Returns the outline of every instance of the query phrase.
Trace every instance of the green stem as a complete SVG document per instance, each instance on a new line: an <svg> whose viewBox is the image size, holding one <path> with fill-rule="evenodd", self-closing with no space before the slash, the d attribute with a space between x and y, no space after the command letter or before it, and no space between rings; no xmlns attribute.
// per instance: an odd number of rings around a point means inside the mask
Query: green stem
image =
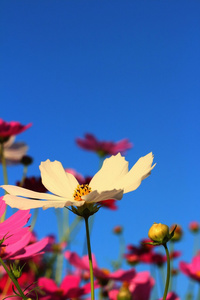
<svg viewBox="0 0 200 300"><path fill-rule="evenodd" d="M169 252L167 246L167 244L163 244L164 247L166 252L167 260L167 275L166 280L164 293L163 298L163 300L166 300L169 286L170 278L170 259Z"/></svg>
<svg viewBox="0 0 200 300"><path fill-rule="evenodd" d="M17 280L10 270L8 268L4 262L1 258L0 256L0 262L4 268L10 278L14 284L18 291L21 297L25 300L29 299L24 295L24 294Z"/></svg>
<svg viewBox="0 0 200 300"><path fill-rule="evenodd" d="M6 160L4 154L4 148L3 143L0 143L0 156L2 164L3 169L3 173L4 183L6 186L8 183L8 178L7 171ZM5 220L6 214L6 208L1 218L1 222L3 222ZM6 192L5 193L6 195Z"/></svg>
<svg viewBox="0 0 200 300"><path fill-rule="evenodd" d="M94 292L94 277L93 273L92 256L91 252L90 237L89 232L88 217L83 218L85 219L86 233L87 241L88 255L89 261L90 275L91 291L91 300L94 300L95 299Z"/></svg>

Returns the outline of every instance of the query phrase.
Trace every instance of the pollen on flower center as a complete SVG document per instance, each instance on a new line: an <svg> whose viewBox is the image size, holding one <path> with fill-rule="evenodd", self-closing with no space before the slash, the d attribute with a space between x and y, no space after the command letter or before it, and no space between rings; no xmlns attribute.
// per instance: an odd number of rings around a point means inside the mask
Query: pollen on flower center
<svg viewBox="0 0 200 300"><path fill-rule="evenodd" d="M82 201L82 196L89 194L91 191L91 189L88 184L81 184L83 185L78 185L74 192L74 195L73 193L74 200L78 201Z"/></svg>

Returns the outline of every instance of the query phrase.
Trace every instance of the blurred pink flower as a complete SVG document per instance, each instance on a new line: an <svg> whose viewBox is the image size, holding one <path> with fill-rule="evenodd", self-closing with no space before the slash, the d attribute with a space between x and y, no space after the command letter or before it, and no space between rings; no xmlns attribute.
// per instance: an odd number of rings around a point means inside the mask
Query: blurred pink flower
<svg viewBox="0 0 200 300"><path fill-rule="evenodd" d="M5 137L9 137L21 133L30 127L32 124L30 123L26 125L22 125L21 123L15 121L7 122L2 119L0 119L0 138Z"/></svg>
<svg viewBox="0 0 200 300"><path fill-rule="evenodd" d="M4 144L4 156L6 160L6 164L9 165L15 165L20 163L22 158L26 153L28 149L28 147L25 143L21 142L14 142L15 140L15 136L11 136Z"/></svg>
<svg viewBox="0 0 200 300"><path fill-rule="evenodd" d="M173 292L169 292L167 295L167 296L166 300L180 300L180 298ZM164 299L162 298L158 299L160 300Z"/></svg>
<svg viewBox="0 0 200 300"><path fill-rule="evenodd" d="M44 252L40 252L48 245L49 239L45 238L38 242L30 244L31 239L32 237L32 233L29 229L29 227L22 227L26 225L31 215L30 216L29 210L25 211L21 211L19 210L7 219L4 222L0 223L0 240L2 240L2 244L0 246L0 254L3 259L8 259L12 260L17 259L23 259L31 257L38 254L42 254ZM6 205L4 201L2 201L2 197L0 197L0 219L5 211Z"/></svg>
<svg viewBox="0 0 200 300"><path fill-rule="evenodd" d="M102 281L114 280L119 281L130 281L135 275L135 270L133 269L126 271L122 270L118 270L114 272L108 272L110 271L104 269L100 269L98 266L94 255L92 255L93 267L94 276L99 280ZM82 257L82 258L77 254L74 252L66 251L64 255L69 262L71 264L75 267L79 269L89 271L89 264L88 255Z"/></svg>
<svg viewBox="0 0 200 300"><path fill-rule="evenodd" d="M143 271L136 274L131 281L127 282L129 283L128 288L131 293L132 299L135 300L146 300L150 299L150 296L152 288L154 285L154 280L147 271ZM118 289L114 289L109 292L109 299L112 300L116 300L119 298L117 298L119 291Z"/></svg>
<svg viewBox="0 0 200 300"><path fill-rule="evenodd" d="M181 261L179 265L179 268L183 273L191 278L196 281L200 282L200 250L197 255L193 257L193 258L191 263L188 263Z"/></svg>
<svg viewBox="0 0 200 300"><path fill-rule="evenodd" d="M98 153L99 156L103 157L107 155L115 155L118 153L124 154L127 150L132 148L133 147L132 143L130 143L128 139L124 139L118 142L104 141L98 141L93 134L85 134L85 138L81 139L82 138L77 138L76 141L77 145L82 148L86 150L93 151L97 153Z"/></svg>
<svg viewBox="0 0 200 300"><path fill-rule="evenodd" d="M55 194L33 192L24 188L8 185L0 186L10 194L6 194L3 199L9 206L25 210L32 208L42 207L46 209L51 207L60 208L67 206L73 206L80 207L80 206L93 204L110 199L121 200L124 194L135 190L140 186L141 182L151 174L151 170L155 167L155 163L152 167L153 159L153 154L150 153L145 156L140 158L132 168L128 171L128 162L119 153L115 156L105 159L101 168L94 176L89 185L80 185L76 178L71 173L66 173L61 163L57 161L52 162L49 160L41 163L40 168L43 185L51 192ZM43 202L41 199L48 200Z"/></svg>
<svg viewBox="0 0 200 300"><path fill-rule="evenodd" d="M26 177L23 183L23 186L22 187L33 191L38 192L44 193L48 191L47 190L45 187L42 183L41 177L37 177L31 176L33 177ZM21 183L19 181L15 184L18 186L21 186Z"/></svg>
<svg viewBox="0 0 200 300"><path fill-rule="evenodd" d="M55 282L51 279L43 277L38 279L38 285L40 288L45 294L40 296L40 299L45 300L64 300L73 298L77 298L89 293L91 288L90 287L90 283L80 287L80 283L81 279L80 276L72 275L67 275L63 280L60 286L58 287Z"/></svg>
<svg viewBox="0 0 200 300"><path fill-rule="evenodd" d="M189 230L194 233L195 233L199 232L200 228L200 223L196 221L191 221L193 222L190 222L189 226Z"/></svg>

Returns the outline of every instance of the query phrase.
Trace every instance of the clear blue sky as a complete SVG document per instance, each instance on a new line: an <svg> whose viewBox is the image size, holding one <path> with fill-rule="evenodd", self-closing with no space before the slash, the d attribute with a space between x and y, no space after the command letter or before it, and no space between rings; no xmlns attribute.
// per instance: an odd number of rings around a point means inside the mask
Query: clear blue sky
<svg viewBox="0 0 200 300"><path fill-rule="evenodd" d="M153 222L160 222L168 224L179 223L187 231L188 223L193 220L200 221L199 173L200 133L199 103L200 61L200 1L114 0L97 0L93 1L81 0L33 0L2 0L0 6L0 67L1 118L7 121L15 120L24 123L32 122L34 126L16 138L27 142L30 148L28 153L34 157L34 163L29 170L28 175L39 175L39 163L46 159L62 161L64 167L74 168L85 175L93 175L98 169L98 159L93 153L85 152L75 145L75 138L87 132L93 133L100 139L116 141L128 137L135 147L127 153L126 158L132 166L138 158L152 151L155 156L156 167L149 178L145 180L137 191L124 196L116 213L102 208L96 216L92 236L92 247L101 266L117 256L117 240L111 233L113 227L118 224L124 224L126 243L136 243L146 235ZM40 210L37 228L39 236L52 232L57 232L54 210L44 211ZM191 238L186 231L182 243L177 246L183 249L183 259L190 261L192 252ZM11 185L21 176L21 166L8 169ZM77 239L77 245L82 247L82 243Z"/></svg>

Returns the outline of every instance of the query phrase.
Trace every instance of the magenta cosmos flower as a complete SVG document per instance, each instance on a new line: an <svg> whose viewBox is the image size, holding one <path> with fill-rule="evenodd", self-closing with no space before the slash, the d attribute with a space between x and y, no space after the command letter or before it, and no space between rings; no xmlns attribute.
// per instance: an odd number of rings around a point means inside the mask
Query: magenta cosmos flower
<svg viewBox="0 0 200 300"><path fill-rule="evenodd" d="M115 280L116 281L129 281L134 277L136 273L134 269L133 269L126 271L122 270L118 270L114 272L108 272L110 271L104 269L100 269L98 266L94 255L92 255L93 267L93 271L94 275L98 280L103 281ZM87 255L82 257L81 257L77 254L74 252L66 251L64 255L71 265L81 270L84 270L89 272L89 262L88 257Z"/></svg>
<svg viewBox="0 0 200 300"><path fill-rule="evenodd" d="M199 253L195 256L193 258L191 263L188 263L181 261L179 265L180 270L186 275L195 280L196 281L200 282L200 252L197 252Z"/></svg>
<svg viewBox="0 0 200 300"><path fill-rule="evenodd" d="M50 160L41 163L40 168L42 181L43 185L53 194L40 193L19 187L8 185L0 186L9 193L3 198L6 203L12 207L18 208L24 210L32 208L42 207L46 209L50 207L61 208L67 206L73 206L80 207L84 205L94 204L109 199L121 200L123 194L133 191L139 187L143 179L147 178L155 165L152 166L153 158L152 152L140 158L130 171L128 168L128 162L119 153L115 156L113 156L104 160L102 167L94 176L88 185L80 185L76 178L72 174L65 172L62 164L58 161L51 162ZM41 199L47 200L43 202Z"/></svg>
<svg viewBox="0 0 200 300"><path fill-rule="evenodd" d="M99 156L103 157L107 155L115 155L118 153L124 154L127 150L132 148L133 147L132 143L130 143L128 139L124 139L120 141L116 142L106 141L99 141L91 134L85 134L85 138L81 139L82 138L77 138L76 141L77 145L83 149L91 151L93 151L99 154Z"/></svg>
<svg viewBox="0 0 200 300"><path fill-rule="evenodd" d="M29 229L29 227L22 227L26 225L31 215L30 216L29 210L25 211L21 211L19 210L10 217L0 224L0 240L3 242L0 246L0 254L3 259L11 259L9 260L18 259L23 259L34 256L34 255L44 253L40 251L47 246L49 239L45 238L40 241L35 243L29 244L31 240L32 234ZM2 197L0 197L0 219L5 211L6 203L2 201Z"/></svg>
<svg viewBox="0 0 200 300"><path fill-rule="evenodd" d="M137 300L146 300L150 299L150 295L152 290L152 288L154 285L154 280L147 271L143 271L136 274L131 281L125 283L131 293L132 299ZM109 299L112 300L117 300L118 298L119 291L118 289L114 289L109 292Z"/></svg>
<svg viewBox="0 0 200 300"><path fill-rule="evenodd" d="M80 280L81 282L80 276L72 275L67 275L63 280L60 286L58 287L55 282L51 279L43 277L39 279L38 284L39 288L44 292L44 296L42 292L42 295L39 297L43 300L64 300L68 299L77 298L76 299L86 294L90 293L91 288L90 287L90 283L80 287Z"/></svg>
<svg viewBox="0 0 200 300"><path fill-rule="evenodd" d="M169 292L167 295L167 296L166 300L180 300L180 297L176 296L178 295L173 292ZM162 298L158 299L160 300L164 299Z"/></svg>
<svg viewBox="0 0 200 300"><path fill-rule="evenodd" d="M24 131L29 128L32 124L30 123L26 125L22 125L21 123L15 121L7 122L2 119L0 119L0 136L1 138L6 137L8 137L22 133Z"/></svg>

